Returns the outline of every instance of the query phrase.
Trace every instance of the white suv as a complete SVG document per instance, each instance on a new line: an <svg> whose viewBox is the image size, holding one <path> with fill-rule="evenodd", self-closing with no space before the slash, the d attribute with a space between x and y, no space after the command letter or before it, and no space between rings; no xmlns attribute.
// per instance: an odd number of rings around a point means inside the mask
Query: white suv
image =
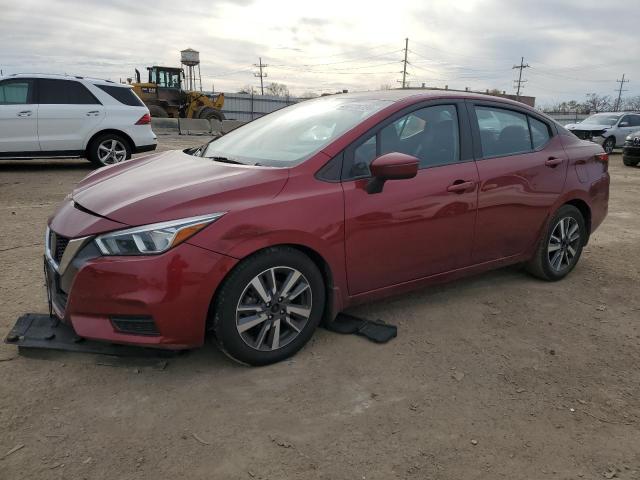
<svg viewBox="0 0 640 480"><path fill-rule="evenodd" d="M97 166L101 166L121 162L130 158L131 154L154 150L157 145L156 137L151 128L149 110L128 85L123 85L109 81L62 75L18 74L0 78L0 159L10 159L45 157L85 157Z"/></svg>

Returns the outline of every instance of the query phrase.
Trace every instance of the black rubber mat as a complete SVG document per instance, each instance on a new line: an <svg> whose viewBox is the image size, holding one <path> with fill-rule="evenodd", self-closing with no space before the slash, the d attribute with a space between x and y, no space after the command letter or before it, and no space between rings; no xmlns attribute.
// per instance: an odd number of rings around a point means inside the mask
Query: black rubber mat
<svg viewBox="0 0 640 480"><path fill-rule="evenodd" d="M174 352L164 350L114 344L83 339L77 335L71 325L63 323L47 314L40 314L28 313L18 318L14 326L5 339L5 343L15 345L21 349L46 349L119 356L144 357L163 357L172 356Z"/></svg>
<svg viewBox="0 0 640 480"><path fill-rule="evenodd" d="M379 320L376 321L364 319L345 313L340 313L333 322L326 324L325 328L331 331L343 334L353 334L362 336L376 343L386 343L397 336L397 327Z"/></svg>

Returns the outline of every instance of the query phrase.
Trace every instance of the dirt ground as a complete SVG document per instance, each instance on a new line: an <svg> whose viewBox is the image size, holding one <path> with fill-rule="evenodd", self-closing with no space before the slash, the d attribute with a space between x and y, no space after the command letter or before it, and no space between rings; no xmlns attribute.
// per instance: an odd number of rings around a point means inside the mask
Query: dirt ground
<svg viewBox="0 0 640 480"><path fill-rule="evenodd" d="M612 180L609 216L593 237L574 273L560 283L544 283L513 267L356 309L354 313L395 323L400 336L384 346L319 329L310 344L291 360L264 368L247 368L234 364L212 346L169 359L165 369L159 361L145 359L121 361L101 356L50 352L20 356L14 346L0 344L0 479L312 479L555 479L640 478L640 168L623 167L620 154L610 160ZM4 337L20 313L46 311L42 272L44 224L56 205L91 168L84 160L0 163L0 337ZM164 149L201 144L203 137L160 138Z"/></svg>

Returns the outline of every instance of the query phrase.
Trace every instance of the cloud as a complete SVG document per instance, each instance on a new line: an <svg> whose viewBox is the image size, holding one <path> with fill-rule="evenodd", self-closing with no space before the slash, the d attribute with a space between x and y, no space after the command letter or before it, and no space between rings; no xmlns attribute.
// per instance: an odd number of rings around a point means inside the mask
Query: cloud
<svg viewBox="0 0 640 480"><path fill-rule="evenodd" d="M511 91L517 71L512 68L523 56L531 68L524 70L525 94L537 96L542 103L558 99L583 99L586 91L612 95L623 72L631 79L628 95L640 94L640 66L629 53L639 41L636 22L640 15L640 2L629 0L618 0L614 12L606 2L586 0L456 0L399 0L381 9L368 2L325 0L321 9L315 3L282 0L194 1L157 0L151 9L125 0L22 0L18 2L5 0L0 38L0 67L6 74L27 71L63 72L117 79L130 77L134 69L154 64L179 65L179 50L190 47L201 51L203 87L234 91L249 83L257 83L252 65L261 57L267 65L268 80L287 84L295 94L307 91L363 90L377 88L382 84L397 85L402 67L404 37L409 37L409 80L413 86L427 85L477 89L495 88Z"/></svg>

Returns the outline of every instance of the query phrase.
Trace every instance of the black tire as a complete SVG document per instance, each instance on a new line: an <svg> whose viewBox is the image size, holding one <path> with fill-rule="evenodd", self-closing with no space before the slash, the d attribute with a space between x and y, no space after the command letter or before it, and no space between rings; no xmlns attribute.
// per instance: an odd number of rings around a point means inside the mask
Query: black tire
<svg viewBox="0 0 640 480"><path fill-rule="evenodd" d="M614 136L609 136L604 142L602 146L606 153L610 154L614 152L613 151L616 145L616 140Z"/></svg>
<svg viewBox="0 0 640 480"><path fill-rule="evenodd" d="M168 118L169 116L167 111L162 107L158 105L149 105L148 107L151 117L160 118Z"/></svg>
<svg viewBox="0 0 640 480"><path fill-rule="evenodd" d="M221 121L225 119L224 115L221 111L208 107L203 107L198 113L198 118L202 119L211 120L213 119Z"/></svg>
<svg viewBox="0 0 640 480"><path fill-rule="evenodd" d="M635 167L636 166L640 163L640 159L630 157L626 156L623 155L623 162L625 166Z"/></svg>
<svg viewBox="0 0 640 480"><path fill-rule="evenodd" d="M588 235L584 218L579 210L575 207L571 205L563 205L553 216L546 227L537 247L536 252L532 259L526 265L527 271L534 276L547 281L557 281L563 278L571 272L577 263L580 257ZM572 219L567 221L571 226L569 230L573 229L574 224L578 226L579 241L576 243L568 243L569 239L564 239L560 242L553 241L554 245L551 245L551 239L552 233L556 232L556 228L560 228L559 222L565 219ZM552 265L552 260L557 259L556 255L564 250L567 256L560 258L560 262L559 269ZM565 257L567 260L571 250L567 247L570 246L575 252L572 258L563 265ZM562 245L558 250L550 251L551 248L555 248L556 245Z"/></svg>
<svg viewBox="0 0 640 480"><path fill-rule="evenodd" d="M213 332L219 346L230 358L241 363L255 366L271 364L289 358L302 348L311 337L322 318L325 302L325 287L322 274L312 260L297 249L283 246L265 249L241 261L227 277L217 293L213 308ZM310 313L306 321L300 319L296 320L298 331L290 328L285 316L290 323L296 314L289 315L288 308L296 306L291 302L273 297L274 304L268 307L269 304L261 301L258 294L254 295L256 302L246 302L247 296L251 297L253 290L250 284L259 275L268 275L272 267L278 271L277 275L283 275L282 271L296 271L302 275L300 283L307 282L306 298L310 298ZM262 315L271 315L268 320L262 320L254 326L241 333L239 323L252 315L256 317ZM243 305L250 304L257 307L250 313L239 313L237 310L242 299ZM273 339L277 332L279 339L283 339L283 345L273 349ZM280 293L284 290L285 278L276 289ZM265 284L269 296L273 294L268 291L269 286ZM263 342L258 341L262 336Z"/></svg>
<svg viewBox="0 0 640 480"><path fill-rule="evenodd" d="M132 150L128 140L118 134L112 133L107 133L99 136L91 141L87 149L87 158L97 167L101 167L125 161L131 158ZM100 146L109 148L115 144L113 156L105 160L104 149Z"/></svg>

